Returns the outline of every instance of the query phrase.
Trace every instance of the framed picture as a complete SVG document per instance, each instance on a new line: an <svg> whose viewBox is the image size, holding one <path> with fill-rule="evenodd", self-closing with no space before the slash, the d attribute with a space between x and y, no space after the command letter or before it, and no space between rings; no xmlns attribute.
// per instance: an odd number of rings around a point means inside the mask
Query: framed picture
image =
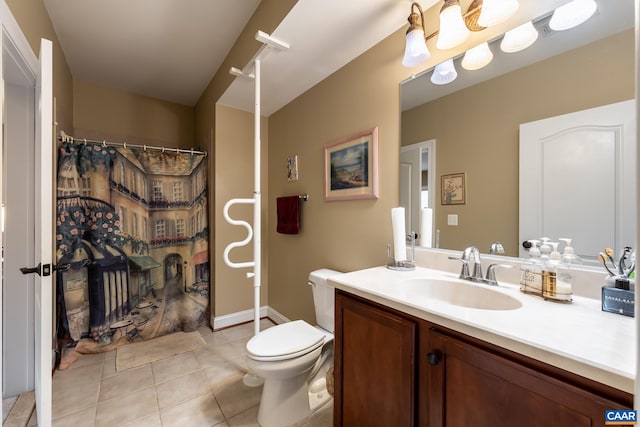
<svg viewBox="0 0 640 427"><path fill-rule="evenodd" d="M457 205L466 203L465 190L465 173L457 173L455 174L441 175L441 205Z"/></svg>
<svg viewBox="0 0 640 427"><path fill-rule="evenodd" d="M287 160L287 173L288 181L292 182L294 181L298 181L298 157L299 156L295 155L290 157Z"/></svg>
<svg viewBox="0 0 640 427"><path fill-rule="evenodd" d="M324 148L325 182L324 201L331 201L378 198L378 162L377 158L378 146L378 128L376 127L342 139L327 144Z"/></svg>

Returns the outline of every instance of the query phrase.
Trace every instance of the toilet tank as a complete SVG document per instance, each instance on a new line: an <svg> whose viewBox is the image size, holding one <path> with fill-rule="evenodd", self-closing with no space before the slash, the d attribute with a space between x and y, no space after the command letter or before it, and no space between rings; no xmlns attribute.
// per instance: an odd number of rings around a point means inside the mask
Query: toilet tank
<svg viewBox="0 0 640 427"><path fill-rule="evenodd" d="M328 284L328 278L342 273L334 270L326 269L321 269L310 272L308 284L312 287L316 318L317 324L324 329L330 332L334 333L334 287Z"/></svg>

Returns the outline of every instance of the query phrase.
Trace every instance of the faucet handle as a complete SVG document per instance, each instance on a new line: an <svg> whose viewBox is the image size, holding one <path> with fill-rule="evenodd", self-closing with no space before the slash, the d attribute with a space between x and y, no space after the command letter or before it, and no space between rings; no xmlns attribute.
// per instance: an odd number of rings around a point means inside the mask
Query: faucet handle
<svg viewBox="0 0 640 427"><path fill-rule="evenodd" d="M491 285L497 286L499 284L498 283L495 276L495 269L498 268L512 268L512 265L502 264L492 264L488 266L486 277L484 280L485 283Z"/></svg>
<svg viewBox="0 0 640 427"><path fill-rule="evenodd" d="M462 263L462 267L461 272L459 276L460 279L467 279L470 277L469 270L468 260L461 258L450 256L447 258L451 260L456 260Z"/></svg>

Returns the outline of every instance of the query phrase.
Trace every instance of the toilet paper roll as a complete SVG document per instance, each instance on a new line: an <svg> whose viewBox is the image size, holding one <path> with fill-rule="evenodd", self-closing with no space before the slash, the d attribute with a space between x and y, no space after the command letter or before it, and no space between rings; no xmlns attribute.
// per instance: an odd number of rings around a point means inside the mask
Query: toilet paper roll
<svg viewBox="0 0 640 427"><path fill-rule="evenodd" d="M431 208L422 208L420 214L420 239L419 246L432 248L432 240L433 218L433 212Z"/></svg>
<svg viewBox="0 0 640 427"><path fill-rule="evenodd" d="M406 246L405 213L405 209L402 207L397 207L391 209L392 219L394 249L394 261L399 262L406 261Z"/></svg>

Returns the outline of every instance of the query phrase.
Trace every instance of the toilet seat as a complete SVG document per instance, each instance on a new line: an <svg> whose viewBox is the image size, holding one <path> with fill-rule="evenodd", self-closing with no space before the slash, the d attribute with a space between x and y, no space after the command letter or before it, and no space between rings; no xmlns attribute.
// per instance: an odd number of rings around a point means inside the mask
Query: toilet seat
<svg viewBox="0 0 640 427"><path fill-rule="evenodd" d="M291 359L308 353L323 345L325 338L325 334L318 329L301 320L297 320L275 326L271 328L267 329L250 339L246 346L247 352L249 357L255 360L264 361L275 361Z"/></svg>

